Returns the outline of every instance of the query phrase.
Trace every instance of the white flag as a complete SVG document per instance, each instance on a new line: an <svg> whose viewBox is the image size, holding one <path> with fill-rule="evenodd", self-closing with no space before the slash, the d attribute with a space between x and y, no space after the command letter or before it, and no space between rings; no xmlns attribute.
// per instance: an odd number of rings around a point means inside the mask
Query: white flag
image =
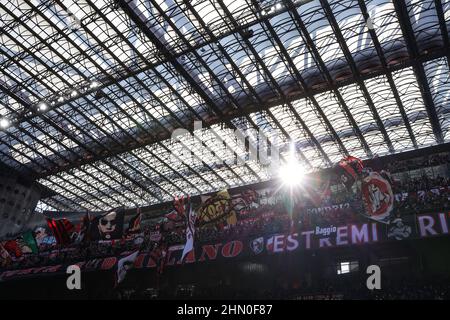
<svg viewBox="0 0 450 320"><path fill-rule="evenodd" d="M139 253L139 251L137 251L123 258L118 261L117 278L117 284L118 284L123 281L126 275L128 270L132 268L137 257Z"/></svg>
<svg viewBox="0 0 450 320"><path fill-rule="evenodd" d="M194 245L195 227L195 213L192 209L192 203L190 203L189 206L189 211L187 224L186 229L186 242L181 259L182 262L186 254L193 250Z"/></svg>

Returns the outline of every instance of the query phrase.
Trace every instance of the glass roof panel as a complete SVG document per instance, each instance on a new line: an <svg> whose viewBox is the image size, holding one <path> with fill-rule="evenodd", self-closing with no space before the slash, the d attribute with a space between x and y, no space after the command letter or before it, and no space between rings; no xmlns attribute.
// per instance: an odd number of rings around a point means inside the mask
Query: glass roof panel
<svg viewBox="0 0 450 320"><path fill-rule="evenodd" d="M363 158L435 144L441 132L445 143L450 139L449 120L449 49L444 47L435 0L408 0L397 5L406 7L412 27L410 38L417 44L420 57L410 56L395 4L389 0L363 1L375 31L370 35L368 21L364 21L360 1L343 0L305 1L194 0L134 0L112 4L105 0L59 1L53 2L8 0L0 3L0 117L11 120L11 127L0 131L0 161L21 173L34 175L40 183L57 194L42 201L54 208L100 209L119 205L136 206L168 201L177 193L199 194L272 179L276 175L265 162L251 157L250 149L264 145L256 133L261 132L280 150L282 161L286 157L290 140L295 142L299 157L309 171L331 166L346 153ZM203 129L196 129L197 138L185 133L174 140L170 136L175 129L193 130L195 121L202 121ZM442 0L442 9L447 26L450 31L450 0ZM251 137L246 147L233 135L236 127ZM379 42L387 65L383 66L375 46ZM349 63L353 62L359 72L354 75ZM40 109L41 103L47 104L45 113ZM422 89L428 87L430 96ZM432 116L435 109L437 122Z"/></svg>

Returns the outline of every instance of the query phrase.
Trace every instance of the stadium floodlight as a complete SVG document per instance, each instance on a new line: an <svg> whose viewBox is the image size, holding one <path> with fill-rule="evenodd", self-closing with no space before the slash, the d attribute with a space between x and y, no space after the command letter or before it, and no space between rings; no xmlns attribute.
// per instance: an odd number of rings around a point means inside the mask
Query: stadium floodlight
<svg viewBox="0 0 450 320"><path fill-rule="evenodd" d="M286 164L280 167L279 172L279 176L283 184L293 187L299 185L304 177L305 172L304 168L298 160L295 153L295 147L292 143L290 150L290 153L287 160Z"/></svg>
<svg viewBox="0 0 450 320"><path fill-rule="evenodd" d="M0 127L1 129L5 129L9 127L10 125L10 121L6 118L1 118L0 121Z"/></svg>

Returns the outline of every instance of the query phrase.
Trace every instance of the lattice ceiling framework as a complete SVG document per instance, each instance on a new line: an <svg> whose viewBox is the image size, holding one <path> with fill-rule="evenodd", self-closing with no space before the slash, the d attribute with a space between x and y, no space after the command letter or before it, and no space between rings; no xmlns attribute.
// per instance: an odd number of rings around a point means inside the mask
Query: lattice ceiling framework
<svg viewBox="0 0 450 320"><path fill-rule="evenodd" d="M248 146L237 143L233 135L234 130L260 130L268 136L277 136L282 159L286 159L289 143L294 142L300 160L308 171L329 167L347 154L363 158L396 153L449 141L450 76L449 61L450 0L397 1L387 0L296 0L267 1L257 0L161 0L73 1L7 0L0 3L0 117L11 122L9 127L0 131L0 162L35 179L56 193L42 201L53 208L67 210L100 210L121 205L132 207L170 201L175 194L199 194L269 180L275 176L266 165L254 160L237 163L233 159L248 157ZM174 140L170 136L177 127L193 132L194 121L202 121L203 128L195 131L197 137ZM231 151L225 154L220 139L224 140ZM250 147L259 141L253 138Z"/></svg>

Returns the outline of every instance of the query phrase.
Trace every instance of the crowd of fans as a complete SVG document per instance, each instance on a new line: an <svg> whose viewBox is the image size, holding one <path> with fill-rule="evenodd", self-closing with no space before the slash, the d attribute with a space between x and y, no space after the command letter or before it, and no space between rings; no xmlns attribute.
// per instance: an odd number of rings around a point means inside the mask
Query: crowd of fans
<svg viewBox="0 0 450 320"><path fill-rule="evenodd" d="M425 174L420 177L409 179L405 181L397 181L393 185L393 193L408 192L415 192L437 188L448 185L449 181L449 178L438 175L435 177L429 177Z"/></svg>
<svg viewBox="0 0 450 320"><path fill-rule="evenodd" d="M122 242L118 242L113 245L108 242L93 242L86 245L75 244L63 247L56 245L54 245L46 249L41 248L39 253L35 254L25 254L20 257L16 257L7 265L1 269L9 270L22 269L43 266L49 266L63 264L69 264L99 258L104 258L114 256L118 256L124 253L139 248L132 241L124 241Z"/></svg>
<svg viewBox="0 0 450 320"><path fill-rule="evenodd" d="M319 224L328 224L337 225L341 223L347 223L363 221L363 217L356 213L363 210L360 196L341 187L336 189L320 199L320 203L307 197L297 202L292 211L292 220L285 200L280 196L275 200L269 200L270 195L259 195L243 205L239 203L239 210L235 210L235 214L241 217L235 225L228 225L197 228L195 237L197 242L208 242L266 234L289 232L293 228L309 228ZM164 229L159 225L147 225L143 222L141 236L143 240L138 242L134 239L111 242L102 242L75 244L63 247L56 245L41 245L39 254L26 254L13 260L9 265L3 267L3 269L14 269L48 265L72 263L85 260L119 255L124 252L139 249L144 252L148 252L154 249L161 238L154 239L154 234ZM429 210L441 210L450 208L450 200L449 177L438 175L432 177L424 174L417 178L392 181L395 198L394 215L399 216L417 213ZM181 225L164 231L164 241L167 245L180 244L186 242L185 225ZM438 165L449 162L448 155L439 155L418 163L422 165ZM415 162L409 160L401 164L393 162L390 168L413 168Z"/></svg>
<svg viewBox="0 0 450 320"><path fill-rule="evenodd" d="M387 163L387 170L392 173L395 173L415 170L425 168L433 167L441 165L448 165L450 162L450 153L443 153L441 154L434 154L429 156L425 156L420 158L416 158L405 160L395 161L391 161Z"/></svg>
<svg viewBox="0 0 450 320"><path fill-rule="evenodd" d="M214 241L219 241L229 239L236 239L248 237L265 234L272 234L286 232L288 231L291 223L288 215L281 213L268 217L263 217L259 218L247 219L240 221L235 225L229 225L220 229L216 228L201 228L196 231L196 238L198 241L207 243ZM184 243L186 238L184 228L180 228L177 232L172 232L166 235L166 240L171 244Z"/></svg>
<svg viewBox="0 0 450 320"><path fill-rule="evenodd" d="M154 249L159 241L150 237L155 231L155 226L143 225L142 230L143 241L136 243L134 239L129 240L94 242L83 244L75 244L63 247L52 245L41 245L39 254L27 254L13 260L8 266L3 267L7 269L18 269L42 266L73 263L93 259L119 255L124 252L131 251L139 248L143 252L149 252ZM277 205L278 211L271 207L270 214L264 216L247 218L234 225L230 225L220 229L216 228L201 228L196 231L196 241L205 243L224 240L251 237L258 235L288 232L292 226L290 218L283 206ZM431 210L450 209L450 193L447 188L443 188L437 193L429 190L419 195L409 193L407 197L396 197L395 214L399 216ZM293 227L308 228L318 224L334 224L362 221L363 217L355 213L358 209L359 202L353 201L343 208L320 211L319 212L303 210L296 220L297 226ZM165 234L164 241L169 245L184 243L186 238L184 226Z"/></svg>
<svg viewBox="0 0 450 320"><path fill-rule="evenodd" d="M382 290L368 290L363 280L347 279L340 278L335 280L317 281L313 285L305 283L288 285L278 285L271 287L246 289L221 282L214 286L203 287L197 286L189 290L177 290L160 288L149 290L133 289L119 290L107 298L124 299L263 299L311 300L324 299L328 300L351 299L390 300L429 299L450 300L450 279L384 279ZM195 241L207 243L218 242L225 240L288 232L294 228L312 228L316 225L335 225L365 221L364 217L357 213L363 210L360 195L339 186L318 201L305 196L290 209L284 198L280 195L275 199L269 194L262 194L236 209L234 213L240 217L235 225L213 225L196 229ZM149 224L143 221L141 225L142 233L134 237L115 241L85 242L64 246L40 244L39 254L25 254L10 261L8 265L1 266L0 271L20 269L61 264L65 265L87 260L123 255L138 249L142 252L150 252L156 248L164 241L167 246L184 243L186 239L185 228L183 224L166 229L163 224ZM401 217L413 214L450 209L450 177L440 170L438 174L425 174L425 169L423 174L401 179L393 177L392 186L395 195L394 216ZM389 164L393 172L417 169L424 165L437 166L450 163L448 156L439 156L419 162L409 161Z"/></svg>

